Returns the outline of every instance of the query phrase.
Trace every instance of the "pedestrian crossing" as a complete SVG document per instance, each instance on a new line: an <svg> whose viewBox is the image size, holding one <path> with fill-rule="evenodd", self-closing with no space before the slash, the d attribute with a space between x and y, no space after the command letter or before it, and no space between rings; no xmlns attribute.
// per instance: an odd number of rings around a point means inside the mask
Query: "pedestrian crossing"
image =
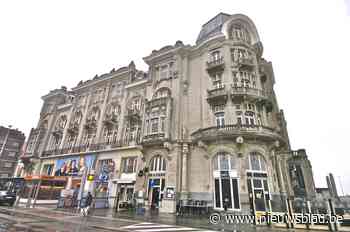
<svg viewBox="0 0 350 232"><path fill-rule="evenodd" d="M170 231L179 232L183 231L186 232L192 231L197 232L214 232L214 231L188 227L183 227L174 225L156 224L158 223L142 222L144 223L140 223L122 227L122 229L134 232L172 232Z"/></svg>

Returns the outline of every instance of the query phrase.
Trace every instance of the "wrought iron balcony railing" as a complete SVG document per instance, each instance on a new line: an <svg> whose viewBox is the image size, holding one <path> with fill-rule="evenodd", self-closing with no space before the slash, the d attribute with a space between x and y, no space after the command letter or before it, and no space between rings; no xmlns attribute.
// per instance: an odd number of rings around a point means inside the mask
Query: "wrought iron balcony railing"
<svg viewBox="0 0 350 232"><path fill-rule="evenodd" d="M216 126L200 129L199 129L191 134L192 138L195 140L216 140L219 138L232 137L241 136L258 138L261 137L261 138L274 140L278 139L283 140L281 135L274 129L269 127L258 125L252 125L232 124L222 126L218 127Z"/></svg>
<svg viewBox="0 0 350 232"><path fill-rule="evenodd" d="M88 144L70 147L59 149L47 150L42 153L41 157L47 157L59 155L73 154L91 151L98 151L111 149L125 146L125 147L139 144L139 142L138 141L134 141L128 140L129 141L123 140L117 140L113 141L105 142L102 143ZM135 143L130 143L133 142Z"/></svg>
<svg viewBox="0 0 350 232"><path fill-rule="evenodd" d="M253 98L256 98L267 99L268 95L266 91L255 88L247 87L240 87L232 85L231 86L231 96L232 98L239 97L244 95L249 96Z"/></svg>
<svg viewBox="0 0 350 232"><path fill-rule="evenodd" d="M212 71L223 70L225 66L224 60L224 56L223 58L222 56L217 59L211 60L213 61L209 61L205 64L207 64L207 70L208 72Z"/></svg>
<svg viewBox="0 0 350 232"><path fill-rule="evenodd" d="M165 138L165 133L163 132L157 132L159 133L154 133L143 136L142 141L143 144L147 143L151 143L160 142L164 140Z"/></svg>

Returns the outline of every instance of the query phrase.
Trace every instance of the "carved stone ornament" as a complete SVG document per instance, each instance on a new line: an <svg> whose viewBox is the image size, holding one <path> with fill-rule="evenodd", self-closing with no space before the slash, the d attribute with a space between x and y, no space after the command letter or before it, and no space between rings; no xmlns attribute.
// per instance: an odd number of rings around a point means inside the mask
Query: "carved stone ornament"
<svg viewBox="0 0 350 232"><path fill-rule="evenodd" d="M173 149L173 148L172 144L168 142L164 142L163 145L163 147L169 151L172 151Z"/></svg>
<svg viewBox="0 0 350 232"><path fill-rule="evenodd" d="M189 148L187 143L184 143L182 148L182 152L185 154L187 154L189 152Z"/></svg>
<svg viewBox="0 0 350 232"><path fill-rule="evenodd" d="M184 81L183 82L183 91L184 95L187 95L188 93L188 88L189 84L187 80L186 80Z"/></svg>
<svg viewBox="0 0 350 232"><path fill-rule="evenodd" d="M238 136L236 139L236 143L239 145L242 145L244 142L244 138L242 136Z"/></svg>
<svg viewBox="0 0 350 232"><path fill-rule="evenodd" d="M206 151L208 150L208 146L201 140L199 140L198 143L198 147L199 147Z"/></svg>
<svg viewBox="0 0 350 232"><path fill-rule="evenodd" d="M277 139L274 143L274 145L277 149L278 148L280 147L280 143Z"/></svg>

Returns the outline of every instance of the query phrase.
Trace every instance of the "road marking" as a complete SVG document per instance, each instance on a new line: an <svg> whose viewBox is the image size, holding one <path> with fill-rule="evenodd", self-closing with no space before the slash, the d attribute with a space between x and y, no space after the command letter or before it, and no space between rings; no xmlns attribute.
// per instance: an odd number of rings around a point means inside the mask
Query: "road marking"
<svg viewBox="0 0 350 232"><path fill-rule="evenodd" d="M160 231L158 232L165 231L197 231L197 230L193 228L179 227L180 228L175 227L172 227L168 228L160 228L150 229L136 230L134 231L141 232L155 232Z"/></svg>
<svg viewBox="0 0 350 232"><path fill-rule="evenodd" d="M124 227L124 228L131 229L136 228L134 229L143 228L149 228L164 227L169 227L168 225L154 224L150 224L144 225L136 224L138 225L133 225Z"/></svg>
<svg viewBox="0 0 350 232"><path fill-rule="evenodd" d="M144 222L145 223L140 223L122 227L122 229L125 229L129 231L140 232L161 232L174 231L178 232L180 231L184 231L189 232L187 231L202 232L213 232L215 231L208 230L204 230L196 228L187 227L183 227L174 225L158 224L154 223Z"/></svg>

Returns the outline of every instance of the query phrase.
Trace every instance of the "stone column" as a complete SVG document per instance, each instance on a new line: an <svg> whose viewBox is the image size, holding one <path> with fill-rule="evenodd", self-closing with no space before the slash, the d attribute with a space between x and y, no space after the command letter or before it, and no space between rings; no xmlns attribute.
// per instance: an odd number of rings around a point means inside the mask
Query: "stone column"
<svg viewBox="0 0 350 232"><path fill-rule="evenodd" d="M61 149L65 148L66 144L66 140L65 142L67 136L68 132L67 133L69 126L70 122L74 116L74 105L73 102L69 113L67 116L67 120L64 130L62 137L61 143L59 147Z"/></svg>
<svg viewBox="0 0 350 232"><path fill-rule="evenodd" d="M94 93L90 93L87 97L86 99L84 112L82 112L82 118L80 123L79 130L75 146L79 146L81 145L81 141L83 134L84 130L84 126L88 112L89 108L89 105L90 99L93 94Z"/></svg>
<svg viewBox="0 0 350 232"><path fill-rule="evenodd" d="M182 177L181 184L182 182L181 189L182 196L183 198L186 193L187 195L188 189L187 173L188 159L188 144L186 143L184 143L182 147Z"/></svg>
<svg viewBox="0 0 350 232"><path fill-rule="evenodd" d="M108 86L107 88L106 86L105 96L103 102L103 104L100 111L100 116L98 120L97 125L96 137L94 143L98 143L102 140L100 140L101 134L103 127L103 122L107 105L109 94L110 86Z"/></svg>

